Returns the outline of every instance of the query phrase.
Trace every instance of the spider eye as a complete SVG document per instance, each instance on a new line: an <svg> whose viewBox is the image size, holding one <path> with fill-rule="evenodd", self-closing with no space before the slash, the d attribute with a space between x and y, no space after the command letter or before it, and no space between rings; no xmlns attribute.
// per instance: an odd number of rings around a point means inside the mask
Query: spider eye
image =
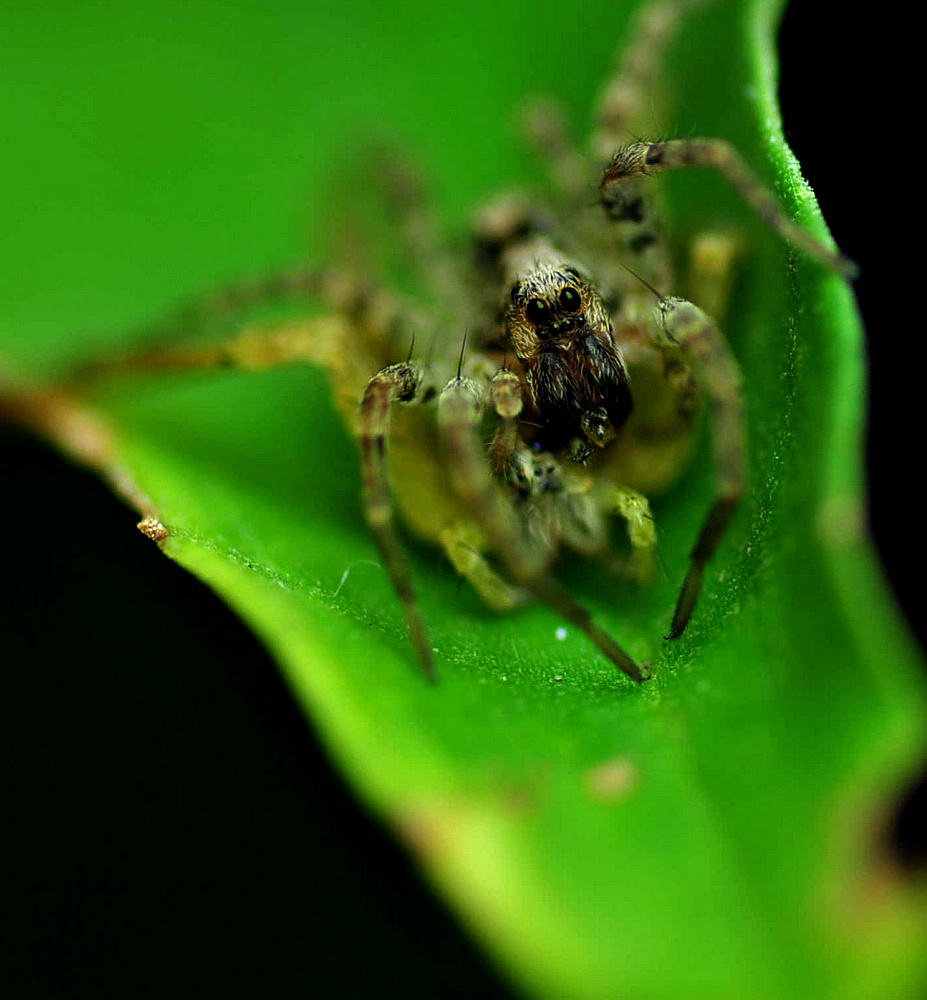
<svg viewBox="0 0 927 1000"><path fill-rule="evenodd" d="M550 309L547 303L543 299L535 298L528 302L525 310L527 318L536 326L546 321L550 314Z"/></svg>
<svg viewBox="0 0 927 1000"><path fill-rule="evenodd" d="M564 311L575 312L579 310L581 305L581 298L578 292L574 289L570 287L564 287L559 294L559 304Z"/></svg>

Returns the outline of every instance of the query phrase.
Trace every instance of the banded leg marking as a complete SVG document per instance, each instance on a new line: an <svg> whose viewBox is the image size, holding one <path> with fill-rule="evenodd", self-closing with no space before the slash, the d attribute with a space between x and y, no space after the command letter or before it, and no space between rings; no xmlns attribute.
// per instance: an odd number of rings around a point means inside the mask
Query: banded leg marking
<svg viewBox="0 0 927 1000"><path fill-rule="evenodd" d="M704 168L717 170L768 227L818 261L849 279L855 278L858 269L854 263L837 250L831 249L789 218L777 199L747 165L734 147L725 140L716 138L694 138L652 143L640 142L629 145L618 151L604 171L600 185L600 198L607 212L612 204L622 202L622 186L639 177L676 169Z"/></svg>

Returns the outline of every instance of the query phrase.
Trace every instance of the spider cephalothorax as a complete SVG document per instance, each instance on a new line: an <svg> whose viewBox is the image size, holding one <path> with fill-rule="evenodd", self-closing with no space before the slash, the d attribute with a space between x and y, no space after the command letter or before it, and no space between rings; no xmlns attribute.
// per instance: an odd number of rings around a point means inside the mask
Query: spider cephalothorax
<svg viewBox="0 0 927 1000"><path fill-rule="evenodd" d="M546 263L535 254L531 268L512 283L506 325L509 342L523 369L528 398L535 419L543 428L541 436L545 447L555 450L575 441L574 452L585 457L590 447L603 448L629 415L632 403L626 367L613 336L612 325L601 296L587 279L573 265Z"/></svg>

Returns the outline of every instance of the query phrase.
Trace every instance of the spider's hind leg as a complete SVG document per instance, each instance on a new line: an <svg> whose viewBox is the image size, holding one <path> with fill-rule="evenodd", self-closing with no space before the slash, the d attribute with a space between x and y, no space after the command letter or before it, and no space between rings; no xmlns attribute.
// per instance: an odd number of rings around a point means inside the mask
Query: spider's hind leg
<svg viewBox="0 0 927 1000"><path fill-rule="evenodd" d="M644 4L635 17L628 41L622 48L616 70L603 88L598 104L595 130L592 140L592 154L600 163L612 155L615 149L637 132L653 132L652 100L661 74L664 54L678 31L681 20L690 10L704 4L705 0L664 0L658 3Z"/></svg>
<svg viewBox="0 0 927 1000"><path fill-rule="evenodd" d="M456 323L467 329L479 320L474 308L472 291L461 277L461 260L445 237L436 218L427 182L415 161L396 150L386 148L377 157L376 176L394 227L398 233L404 254L411 273L424 277L426 292L443 313L454 317Z"/></svg>
<svg viewBox="0 0 927 1000"><path fill-rule="evenodd" d="M433 329L433 319L402 298L350 272L337 269L305 268L237 284L189 300L160 320L136 332L136 345L83 362L67 375L67 384L80 390L119 377L157 373L170 374L209 369L260 370L303 361L325 367L344 414L354 413L364 381L389 358L406 349L417 331ZM320 309L311 315L242 323L242 312L293 296L315 299ZM232 325L239 331L230 337L211 328ZM201 342L204 324L211 335Z"/></svg>
<svg viewBox="0 0 927 1000"><path fill-rule="evenodd" d="M590 182L594 177L591 173L589 160L573 142L570 136L564 108L559 102L549 98L540 97L527 102L522 111L520 125L530 145L547 170L557 196L571 211L580 212L589 207L591 191Z"/></svg>

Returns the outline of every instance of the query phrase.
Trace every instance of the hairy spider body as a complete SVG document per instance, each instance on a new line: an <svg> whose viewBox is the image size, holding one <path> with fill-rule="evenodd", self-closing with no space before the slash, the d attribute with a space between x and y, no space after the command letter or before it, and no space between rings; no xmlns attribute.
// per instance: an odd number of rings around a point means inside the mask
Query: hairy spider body
<svg viewBox="0 0 927 1000"><path fill-rule="evenodd" d="M622 577L644 584L654 575L657 536L646 498L670 488L690 460L701 396L709 403L716 486L672 616L668 639L681 635L694 610L705 568L747 489L747 450L741 374L714 319L692 302L667 294L676 281L645 178L654 172L691 167L718 169L769 226L826 265L850 276L853 264L797 227L724 140L627 141L646 120L662 52L684 14L700 0L666 0L644 7L618 70L603 91L588 156L573 147L550 105L536 105L527 119L530 136L549 169L554 191L549 207L517 194L496 198L476 217L470 254L462 257L438 239L419 177L397 158L382 158L381 175L401 242L437 306L430 311L342 271L312 269L229 290L226 300L208 299L207 312L281 294L310 293L327 304L328 314L247 330L233 343L197 351L161 350L133 358L128 368L218 364L255 368L302 358L326 366L340 407L356 424L362 464L366 520L405 612L409 635L426 673L435 677L432 648L395 524L394 507L412 532L438 545L488 605L506 611L532 598L543 601L584 632L619 669L637 682L650 677L558 582L552 569L565 549L602 561ZM691 248L688 284L720 319L738 242L730 236L704 235ZM626 526L630 551L615 555L610 525L619 518ZM431 346L427 360L396 361L416 339ZM601 210L594 222L586 208L597 183Z"/></svg>
<svg viewBox="0 0 927 1000"><path fill-rule="evenodd" d="M541 439L546 450L558 450L573 439L581 446L605 447L631 412L632 402L626 367L613 335L611 319L597 291L576 267L560 262L551 247L532 241L514 248L521 265L511 283L510 301L505 324L505 334L524 372L524 383L530 412L542 426Z"/></svg>

